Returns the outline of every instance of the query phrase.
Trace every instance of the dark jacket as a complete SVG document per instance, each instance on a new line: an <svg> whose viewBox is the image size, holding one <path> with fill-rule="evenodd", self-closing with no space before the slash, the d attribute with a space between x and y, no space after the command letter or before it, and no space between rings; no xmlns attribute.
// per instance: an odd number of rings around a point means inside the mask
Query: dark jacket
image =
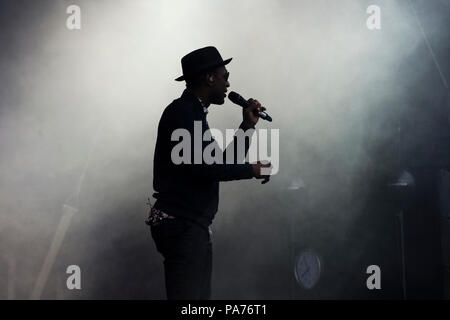
<svg viewBox="0 0 450 320"><path fill-rule="evenodd" d="M176 217L188 219L198 223L205 227L210 225L218 209L219 193L219 181L226 181L244 179L249 179L253 177L253 170L251 165L242 161L238 164L235 151L233 164L227 164L224 160L222 164L207 164L202 160L202 164L194 164L194 121L202 121L202 138L205 131L209 129L205 112L202 105L195 95L186 89L180 98L175 100L165 109L159 122L157 139L154 157L154 164L153 187L155 191L153 197L157 199L154 207ZM189 131L191 138L191 164L174 164L171 158L172 148L181 141L171 141L172 132L178 128L183 128ZM202 141L202 151L211 143L216 143L213 138L212 141ZM226 151L230 148L235 148L236 136L233 142L222 155L225 159ZM247 153L250 139L246 139L245 153Z"/></svg>

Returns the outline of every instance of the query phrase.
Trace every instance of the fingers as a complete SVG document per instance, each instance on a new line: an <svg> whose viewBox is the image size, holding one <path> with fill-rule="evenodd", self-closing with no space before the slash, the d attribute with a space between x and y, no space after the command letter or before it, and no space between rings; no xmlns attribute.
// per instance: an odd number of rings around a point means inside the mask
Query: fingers
<svg viewBox="0 0 450 320"><path fill-rule="evenodd" d="M262 179L264 180L260 183L263 184L265 184L269 182L270 180L270 173L268 174L262 174L261 169L262 168L272 168L272 166L270 162L265 162L257 161L258 167L259 167L258 170L257 179Z"/></svg>
<svg viewBox="0 0 450 320"><path fill-rule="evenodd" d="M250 104L250 108L258 110L258 112L264 111L267 109L263 106L262 106L260 102L256 99L251 98L248 100Z"/></svg>
<svg viewBox="0 0 450 320"><path fill-rule="evenodd" d="M251 107L256 106L256 107L260 107L261 105L259 101L255 99L251 98L247 101L250 103Z"/></svg>

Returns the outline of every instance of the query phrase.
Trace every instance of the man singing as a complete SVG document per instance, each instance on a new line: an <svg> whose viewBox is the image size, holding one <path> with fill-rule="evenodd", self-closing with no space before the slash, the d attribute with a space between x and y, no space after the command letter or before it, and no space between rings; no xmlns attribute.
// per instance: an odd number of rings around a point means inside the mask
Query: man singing
<svg viewBox="0 0 450 320"><path fill-rule="evenodd" d="M186 88L180 97L166 107L159 122L156 146L154 155L153 196L157 201L151 209L147 222L150 226L152 236L158 250L164 258L164 265L167 299L211 299L212 254L211 231L210 226L218 209L219 193L219 182L252 178L263 179L263 183L268 182L271 175L264 174L271 165L258 162L254 164L245 163L243 159L237 159L237 152L233 153L234 162L227 161L226 152L236 151L236 137L223 153L224 162L208 164L202 158L199 164L194 158L194 123L201 124L201 152L211 143L217 143L213 140L204 142L202 136L209 128L206 118L211 104L223 105L229 85L229 73L225 67L232 59L223 60L217 49L210 46L193 51L181 59L183 75L175 80L186 82ZM172 133L178 129L185 129L190 133L192 148L190 156L193 160L187 163L175 164L172 158L172 150L178 142L172 140ZM266 110L257 100L249 99L250 106L243 110L243 120L239 127L244 131L255 128L259 118L254 112ZM245 155L249 147L249 138L245 142Z"/></svg>

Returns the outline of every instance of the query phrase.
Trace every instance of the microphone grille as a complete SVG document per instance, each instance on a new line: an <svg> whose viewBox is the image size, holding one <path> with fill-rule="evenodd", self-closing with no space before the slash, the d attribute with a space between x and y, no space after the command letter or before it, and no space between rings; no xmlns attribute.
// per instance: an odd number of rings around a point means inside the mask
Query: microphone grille
<svg viewBox="0 0 450 320"><path fill-rule="evenodd" d="M229 99L234 103L241 106L241 107L245 108L249 106L248 100L247 102L242 96L237 93L233 91L231 91L228 95Z"/></svg>
<svg viewBox="0 0 450 320"><path fill-rule="evenodd" d="M237 104L239 100L240 96L240 95L233 91L231 91L228 95L228 97L232 102Z"/></svg>

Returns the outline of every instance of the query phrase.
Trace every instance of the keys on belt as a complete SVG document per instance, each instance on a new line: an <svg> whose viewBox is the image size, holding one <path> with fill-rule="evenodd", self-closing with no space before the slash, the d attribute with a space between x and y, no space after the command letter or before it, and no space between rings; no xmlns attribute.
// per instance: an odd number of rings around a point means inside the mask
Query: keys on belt
<svg viewBox="0 0 450 320"><path fill-rule="evenodd" d="M150 210L149 216L145 222L145 223L150 226L157 226L162 221L165 219L175 219L175 217L171 216L160 210L152 207Z"/></svg>

